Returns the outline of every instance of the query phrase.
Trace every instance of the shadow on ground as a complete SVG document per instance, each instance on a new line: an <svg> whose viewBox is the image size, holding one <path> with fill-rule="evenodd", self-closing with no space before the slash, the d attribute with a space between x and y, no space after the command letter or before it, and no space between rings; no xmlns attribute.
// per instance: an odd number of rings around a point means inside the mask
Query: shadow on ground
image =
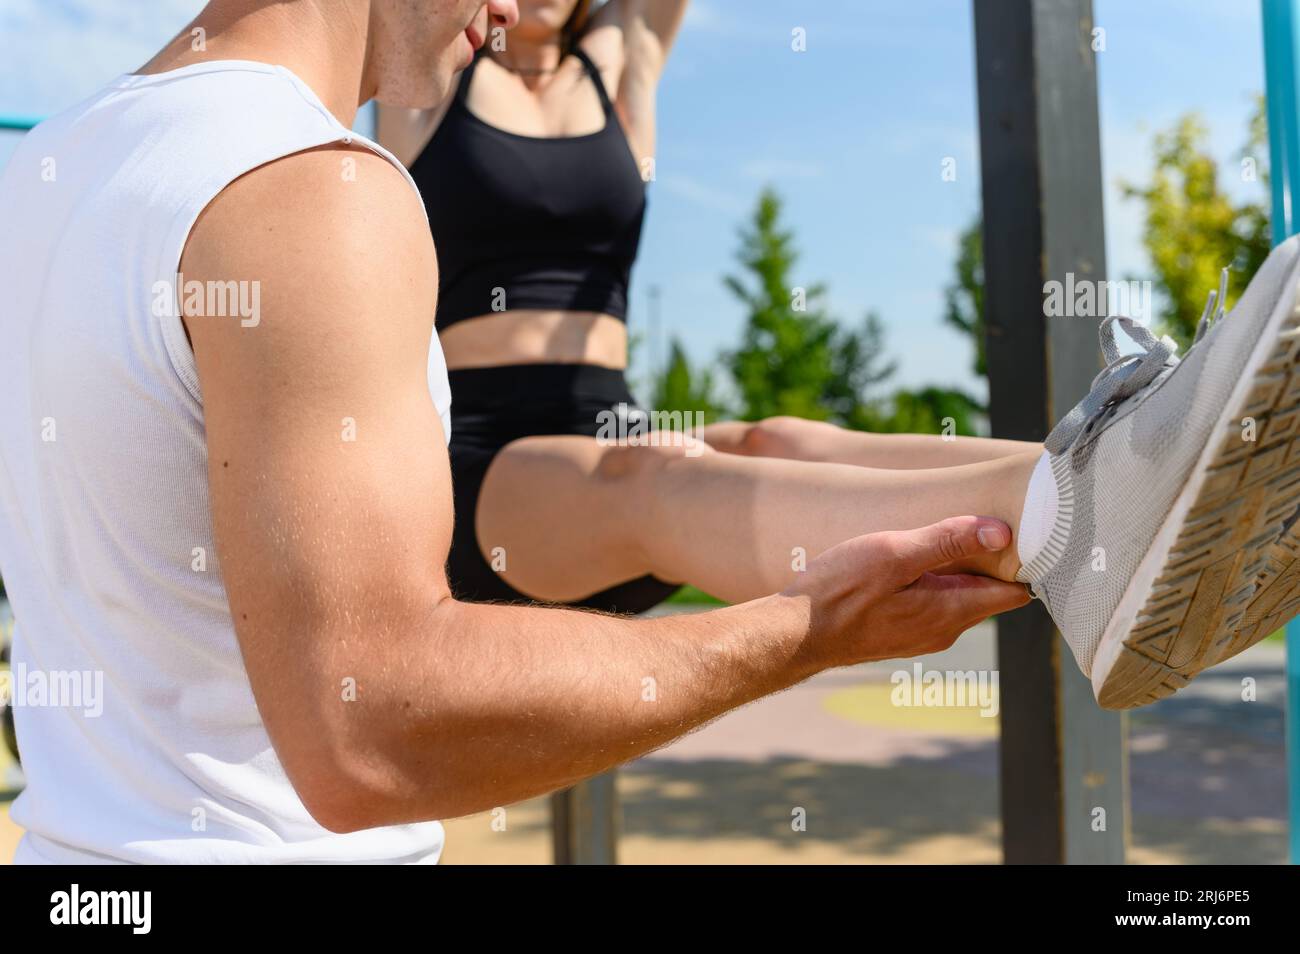
<svg viewBox="0 0 1300 954"><path fill-rule="evenodd" d="M627 834L674 839L761 839L774 849L790 850L825 841L848 853L887 857L909 855L921 844L938 836L959 835L995 850L1001 837L995 778L950 771L934 760L905 759L886 767L811 762L794 758L776 758L760 764L708 759L696 762L645 760L626 770L622 789L624 830ZM794 830L797 816L802 818L804 830Z"/></svg>
<svg viewBox="0 0 1300 954"><path fill-rule="evenodd" d="M683 757L670 751L627 766L620 774L624 837L632 844L695 845L748 843L749 852L776 862L815 847L869 860L960 862L999 860L1000 821L997 741L929 737L925 757L902 755L885 764L815 761L787 755L758 760ZM1259 702L1241 700L1241 671L1221 670L1202 675L1195 690L1130 714L1131 861L1144 862L1280 864L1286 855L1286 788L1280 680L1258 676ZM546 831L546 813L535 813L523 823L540 835ZM792 828L794 810L803 809L805 831Z"/></svg>

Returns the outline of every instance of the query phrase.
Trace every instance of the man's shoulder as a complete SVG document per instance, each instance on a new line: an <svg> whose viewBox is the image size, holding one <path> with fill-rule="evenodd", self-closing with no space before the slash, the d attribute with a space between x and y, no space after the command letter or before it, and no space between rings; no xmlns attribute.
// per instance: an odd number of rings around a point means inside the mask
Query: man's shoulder
<svg viewBox="0 0 1300 954"><path fill-rule="evenodd" d="M340 140L295 152L255 168L229 185L213 200L212 205L252 205L245 213L256 211L260 217L284 217L305 226L342 212L356 215L363 213L367 220L381 219L394 226L427 226L418 192L394 162L360 142Z"/></svg>
<svg viewBox="0 0 1300 954"><path fill-rule="evenodd" d="M356 142L339 141L294 153L254 169L228 185L205 208L191 234L185 254L187 268L201 261L218 270L260 262L268 271L280 264L299 270L347 263L357 279L364 278L368 266L401 269L404 263L436 273L431 235L418 192L391 160ZM335 280L347 278L338 272L324 272L320 277Z"/></svg>

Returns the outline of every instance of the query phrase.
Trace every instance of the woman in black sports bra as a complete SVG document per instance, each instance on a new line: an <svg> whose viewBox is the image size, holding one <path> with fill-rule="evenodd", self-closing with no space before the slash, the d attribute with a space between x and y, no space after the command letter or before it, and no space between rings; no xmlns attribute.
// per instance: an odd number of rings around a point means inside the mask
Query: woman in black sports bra
<svg viewBox="0 0 1300 954"><path fill-rule="evenodd" d="M809 507L836 506L836 470L807 471L811 461L893 469L893 475L874 474L873 522L914 526L912 494L896 470L988 462L1020 453L1039 453L1038 445L964 438L958 446L930 436L868 435L797 419L714 424L705 429L702 446L628 446L597 439L612 414L631 426L643 415L625 381L629 284L641 234L654 149L656 84L689 0L611 0L592 15L590 0L519 0L521 23L511 34L494 36L463 74L452 99L434 112L380 110L379 139L408 164L425 200L441 272L436 325L450 372L453 399L450 449L456 516L448 573L455 595L465 600L557 602L619 612L644 612L687 581L729 600L780 590L798 564L801 532L812 542L826 535L799 515ZM756 498L749 526L731 517L739 496ZM775 568L751 557L755 547L769 544L783 553ZM844 537L863 531L850 516L842 520Z"/></svg>

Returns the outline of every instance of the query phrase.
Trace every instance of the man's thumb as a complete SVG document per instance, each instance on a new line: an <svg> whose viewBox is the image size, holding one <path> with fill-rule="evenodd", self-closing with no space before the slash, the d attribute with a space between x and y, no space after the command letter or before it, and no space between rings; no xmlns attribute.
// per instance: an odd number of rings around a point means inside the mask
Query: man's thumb
<svg viewBox="0 0 1300 954"><path fill-rule="evenodd" d="M909 578L914 578L959 560L1005 549L1011 542L1012 535L1009 527L1002 521L987 517L964 516L949 518L932 525L907 532L908 544L904 561Z"/></svg>

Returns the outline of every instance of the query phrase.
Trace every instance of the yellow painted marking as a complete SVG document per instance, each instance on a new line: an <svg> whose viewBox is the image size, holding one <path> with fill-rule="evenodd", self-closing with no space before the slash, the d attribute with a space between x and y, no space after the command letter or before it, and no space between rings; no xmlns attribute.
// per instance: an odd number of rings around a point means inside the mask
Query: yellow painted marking
<svg viewBox="0 0 1300 954"><path fill-rule="evenodd" d="M971 707L895 705L896 695L906 695L903 688L887 682L868 684L841 690L831 694L823 702L824 709L831 714L852 722L902 730L949 735L996 736L999 728L999 717L982 715L976 699ZM998 692L991 691L992 711L998 712Z"/></svg>

